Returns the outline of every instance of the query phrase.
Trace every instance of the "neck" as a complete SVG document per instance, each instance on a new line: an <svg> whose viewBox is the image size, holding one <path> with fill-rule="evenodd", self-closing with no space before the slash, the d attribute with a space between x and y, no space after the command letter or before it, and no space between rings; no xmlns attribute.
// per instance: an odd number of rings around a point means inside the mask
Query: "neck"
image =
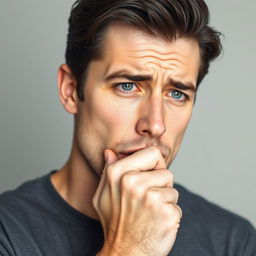
<svg viewBox="0 0 256 256"><path fill-rule="evenodd" d="M52 175L51 180L53 185L63 199L68 202L71 206L80 212L94 219L98 219L98 215L94 209L92 202L92 198L97 188L99 180L97 176L91 171L89 167L85 162L80 151L74 142L73 145L70 157L66 164L62 167L59 171Z"/></svg>

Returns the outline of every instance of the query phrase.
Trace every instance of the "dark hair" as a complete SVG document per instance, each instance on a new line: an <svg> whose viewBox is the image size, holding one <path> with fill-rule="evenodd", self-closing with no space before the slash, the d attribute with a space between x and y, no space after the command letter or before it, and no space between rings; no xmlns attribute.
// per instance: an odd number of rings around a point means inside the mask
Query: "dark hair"
<svg viewBox="0 0 256 256"><path fill-rule="evenodd" d="M158 36L171 41L180 38L193 38L197 40L199 44L201 57L201 64L197 81L197 87L208 72L209 64L213 59L220 55L222 49L220 39L220 33L215 30L208 25L209 19L209 12L206 3L202 0L95 0L77 0L72 7L69 24L66 53L66 63L68 64L77 80L77 92L80 100L84 100L83 91L83 85L85 81L88 64L93 60L98 59L102 56L104 32L109 25L117 22L130 25L153 36Z"/></svg>

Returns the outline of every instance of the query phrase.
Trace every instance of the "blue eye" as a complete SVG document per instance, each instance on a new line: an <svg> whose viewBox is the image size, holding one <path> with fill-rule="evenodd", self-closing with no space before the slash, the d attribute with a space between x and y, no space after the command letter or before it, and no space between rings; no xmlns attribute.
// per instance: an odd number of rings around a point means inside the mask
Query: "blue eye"
<svg viewBox="0 0 256 256"><path fill-rule="evenodd" d="M123 91L127 91L128 92L133 90L135 85L132 83L121 83L120 86Z"/></svg>
<svg viewBox="0 0 256 256"><path fill-rule="evenodd" d="M128 96L134 96L138 95L138 94L140 91L139 87L134 83L130 82L122 82L124 83L119 83L114 85L114 89L119 95L127 97Z"/></svg>
<svg viewBox="0 0 256 256"><path fill-rule="evenodd" d="M186 95L183 95L185 94L179 91L175 90L171 92L171 95L174 99L179 100Z"/></svg>

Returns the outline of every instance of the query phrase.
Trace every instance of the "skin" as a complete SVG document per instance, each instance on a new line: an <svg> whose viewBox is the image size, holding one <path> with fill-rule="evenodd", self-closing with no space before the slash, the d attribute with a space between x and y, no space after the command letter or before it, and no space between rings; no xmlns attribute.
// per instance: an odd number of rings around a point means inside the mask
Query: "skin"
<svg viewBox="0 0 256 256"><path fill-rule="evenodd" d="M65 109L75 116L75 124L72 148L70 158L60 171L52 175L52 183L63 198L72 206L81 212L95 219L99 219L103 227L105 238L105 242L102 250L98 255L166 255L171 249L175 241L181 215L181 209L177 206L178 194L173 187L173 175L167 168L173 160L180 147L186 129L191 118L196 90L196 84L200 62L199 46L197 42L192 39L178 39L172 43L161 38L150 37L143 32L131 27L122 25L111 25L106 32L104 43L104 55L101 60L93 61L89 64L86 83L84 87L85 102L81 102L78 98L76 91L76 81L69 67L65 64L60 67L58 74L58 83L60 99ZM177 89L177 83L189 86L189 90Z"/></svg>

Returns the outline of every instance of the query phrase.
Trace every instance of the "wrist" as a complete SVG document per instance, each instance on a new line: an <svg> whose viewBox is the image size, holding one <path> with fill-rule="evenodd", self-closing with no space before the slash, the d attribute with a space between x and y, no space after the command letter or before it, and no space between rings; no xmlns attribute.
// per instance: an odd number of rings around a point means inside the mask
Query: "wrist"
<svg viewBox="0 0 256 256"><path fill-rule="evenodd" d="M135 250L131 248L129 249L119 248L118 250L112 247L106 246L104 245L102 249L98 252L96 256L129 256L148 256L148 254L145 254L141 252L135 251Z"/></svg>
<svg viewBox="0 0 256 256"><path fill-rule="evenodd" d="M96 256L121 256L121 254L112 249L108 247L104 246L97 254Z"/></svg>

